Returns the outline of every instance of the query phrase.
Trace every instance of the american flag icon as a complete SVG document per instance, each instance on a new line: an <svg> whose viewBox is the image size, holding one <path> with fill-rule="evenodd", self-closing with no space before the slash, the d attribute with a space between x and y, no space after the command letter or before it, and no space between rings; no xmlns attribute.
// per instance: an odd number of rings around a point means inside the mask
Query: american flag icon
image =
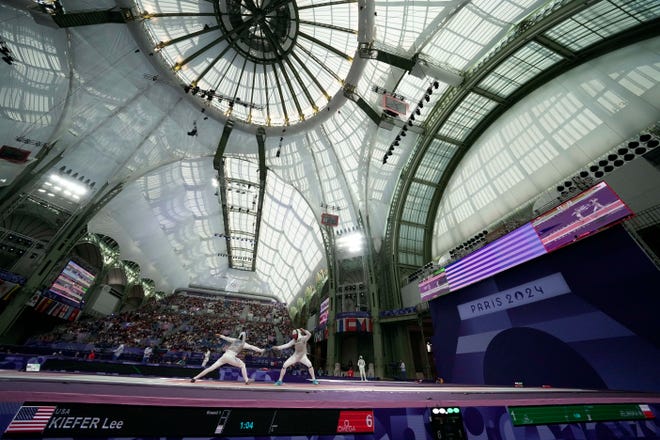
<svg viewBox="0 0 660 440"><path fill-rule="evenodd" d="M5 431L7 433L39 433L43 432L48 422L55 411L56 406L22 406L14 418Z"/></svg>

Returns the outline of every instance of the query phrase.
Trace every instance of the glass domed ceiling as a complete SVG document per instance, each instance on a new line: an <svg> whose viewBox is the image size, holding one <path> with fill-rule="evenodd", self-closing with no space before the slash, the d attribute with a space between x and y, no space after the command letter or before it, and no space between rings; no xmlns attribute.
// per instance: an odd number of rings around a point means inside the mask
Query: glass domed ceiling
<svg viewBox="0 0 660 440"><path fill-rule="evenodd" d="M351 67L357 46L358 6L355 0L338 1L286 0L135 0L154 50L154 54L172 70L185 91L205 105L219 110L225 117L257 126L290 126L308 120L326 107L333 96L340 93Z"/></svg>

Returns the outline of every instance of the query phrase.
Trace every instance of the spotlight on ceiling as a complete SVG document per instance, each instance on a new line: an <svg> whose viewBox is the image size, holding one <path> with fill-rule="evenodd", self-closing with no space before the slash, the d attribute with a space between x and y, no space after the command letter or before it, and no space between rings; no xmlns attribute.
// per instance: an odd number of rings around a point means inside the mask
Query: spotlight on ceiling
<svg viewBox="0 0 660 440"><path fill-rule="evenodd" d="M336 241L337 247L350 253L358 253L363 249L364 245L364 235L359 232L354 232L349 234L342 237Z"/></svg>

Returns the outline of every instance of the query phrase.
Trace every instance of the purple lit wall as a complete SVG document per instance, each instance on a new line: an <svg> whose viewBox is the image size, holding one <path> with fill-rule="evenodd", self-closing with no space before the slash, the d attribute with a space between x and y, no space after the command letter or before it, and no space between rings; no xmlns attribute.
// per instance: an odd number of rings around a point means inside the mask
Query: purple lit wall
<svg viewBox="0 0 660 440"><path fill-rule="evenodd" d="M660 296L656 292L660 282L660 271L619 224L580 241L465 287L458 293L450 293L428 302L435 330L432 340L437 373L445 382L494 385L511 385L518 380L529 386L571 387L650 391L660 391L660 326L657 316L660 305Z"/></svg>

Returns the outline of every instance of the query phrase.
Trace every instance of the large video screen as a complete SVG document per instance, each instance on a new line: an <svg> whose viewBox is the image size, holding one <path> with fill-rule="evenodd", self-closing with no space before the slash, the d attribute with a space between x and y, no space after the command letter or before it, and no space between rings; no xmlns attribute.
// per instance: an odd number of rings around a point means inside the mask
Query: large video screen
<svg viewBox="0 0 660 440"><path fill-rule="evenodd" d="M69 261L66 266L49 288L48 293L55 295L54 299L76 307L81 307L87 291L94 281L96 276L73 261Z"/></svg>
<svg viewBox="0 0 660 440"><path fill-rule="evenodd" d="M418 284L421 301L428 301L437 297L457 290L584 238L602 230L634 214L605 182L600 183L487 245L439 270Z"/></svg>
<svg viewBox="0 0 660 440"><path fill-rule="evenodd" d="M534 219L531 223L546 249L550 252L583 238L601 229L633 214L632 212L609 186L604 181L553 209Z"/></svg>
<svg viewBox="0 0 660 440"><path fill-rule="evenodd" d="M427 278L418 285L422 301L426 301L450 292L450 289L444 267L440 269L431 276Z"/></svg>

